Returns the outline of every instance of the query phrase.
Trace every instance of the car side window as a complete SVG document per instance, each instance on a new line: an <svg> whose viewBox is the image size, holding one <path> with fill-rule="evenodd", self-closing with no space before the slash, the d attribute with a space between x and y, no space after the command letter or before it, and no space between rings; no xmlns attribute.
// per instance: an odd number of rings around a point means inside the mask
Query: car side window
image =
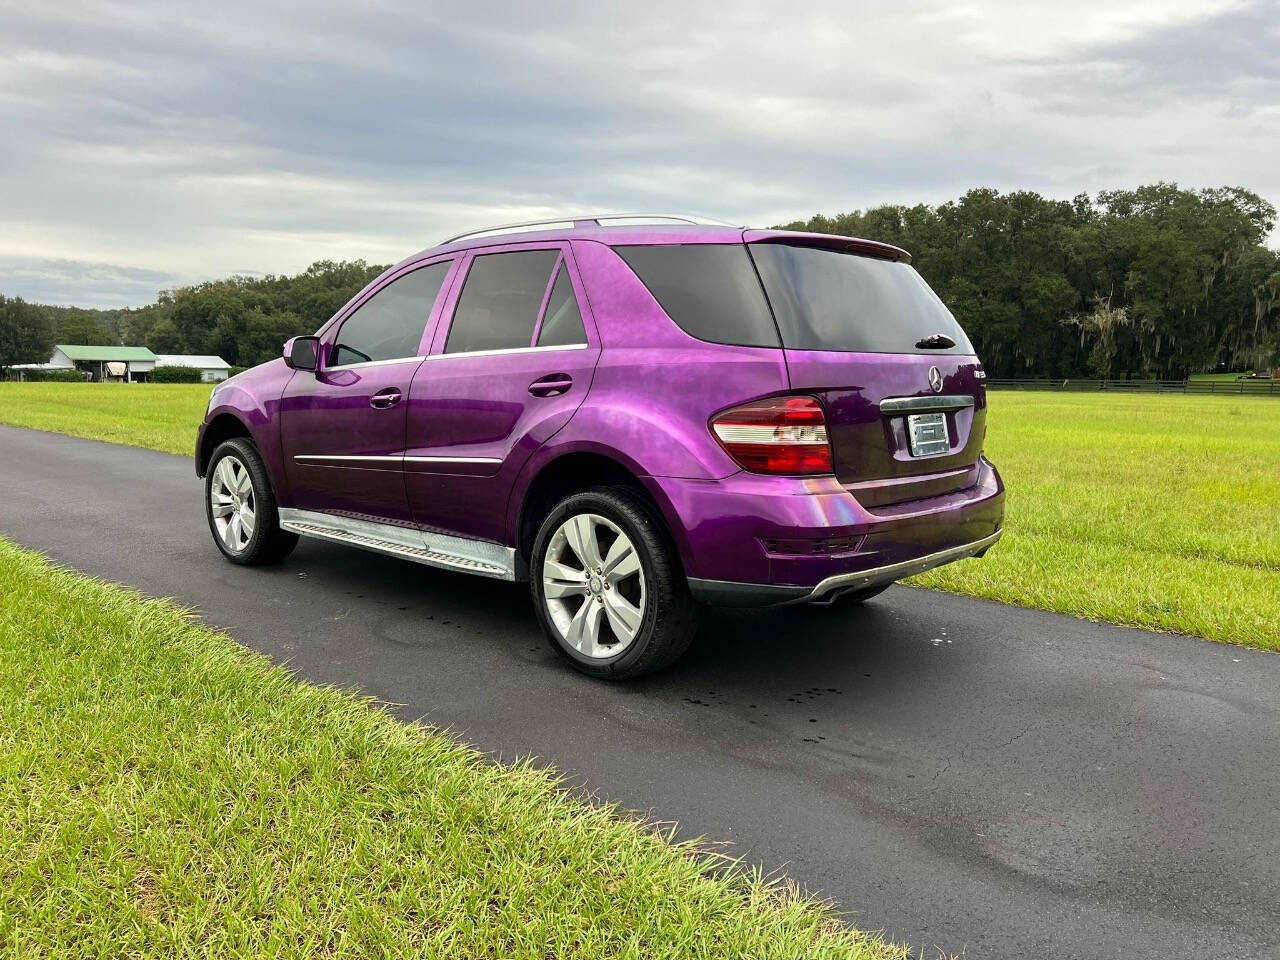
<svg viewBox="0 0 1280 960"><path fill-rule="evenodd" d="M582 318L566 266L562 263L556 277L537 338L537 346L566 346L583 344L587 342Z"/></svg>
<svg viewBox="0 0 1280 960"><path fill-rule="evenodd" d="M332 367L374 361L417 357L426 324L452 262L444 261L421 268L398 278L377 292L342 323L328 365Z"/></svg>
<svg viewBox="0 0 1280 960"><path fill-rule="evenodd" d="M454 314L444 350L445 354L527 347L531 346L534 329L553 268L559 255L556 249L490 254L474 257Z"/></svg>

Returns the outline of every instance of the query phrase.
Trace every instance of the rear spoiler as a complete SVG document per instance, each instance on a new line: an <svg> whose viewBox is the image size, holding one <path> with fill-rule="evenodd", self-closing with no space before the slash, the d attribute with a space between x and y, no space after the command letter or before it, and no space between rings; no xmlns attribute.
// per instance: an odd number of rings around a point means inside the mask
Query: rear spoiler
<svg viewBox="0 0 1280 960"><path fill-rule="evenodd" d="M901 248L888 244L870 240L835 235L794 231L749 229L743 232L744 243L778 243L796 246L804 246L844 251L907 263L911 260L910 254Z"/></svg>

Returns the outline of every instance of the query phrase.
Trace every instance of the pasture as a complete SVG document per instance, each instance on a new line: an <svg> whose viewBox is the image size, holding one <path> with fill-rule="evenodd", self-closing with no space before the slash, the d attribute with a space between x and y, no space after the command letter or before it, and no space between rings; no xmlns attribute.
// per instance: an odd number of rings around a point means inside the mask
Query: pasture
<svg viewBox="0 0 1280 960"><path fill-rule="evenodd" d="M1280 401L1261 397L991 391L987 452L1002 472L1009 490L1005 538L983 559L961 562L912 579L913 584L1114 623L1189 634L1220 641L1280 651ZM207 385L0 384L0 422L190 455L210 390Z"/></svg>

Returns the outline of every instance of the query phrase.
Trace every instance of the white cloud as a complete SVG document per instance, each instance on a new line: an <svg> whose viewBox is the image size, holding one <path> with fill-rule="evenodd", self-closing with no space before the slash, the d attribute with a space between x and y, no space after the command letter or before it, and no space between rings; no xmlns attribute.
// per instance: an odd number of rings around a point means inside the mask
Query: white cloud
<svg viewBox="0 0 1280 960"><path fill-rule="evenodd" d="M425 4L176 4L0 5L0 291L35 290L30 276L5 264L84 260L86 270L52 269L37 284L42 297L63 302L143 302L139 276L196 280L237 271L293 272L322 257L393 261L452 232L492 222L591 209L688 211L757 224L887 202L943 201L972 186L1036 189L1055 196L1166 179L1193 185L1239 184L1280 201L1280 18L1276 3L1140 2L1006 3L733 3ZM116 294L99 264L113 264L122 279Z"/></svg>

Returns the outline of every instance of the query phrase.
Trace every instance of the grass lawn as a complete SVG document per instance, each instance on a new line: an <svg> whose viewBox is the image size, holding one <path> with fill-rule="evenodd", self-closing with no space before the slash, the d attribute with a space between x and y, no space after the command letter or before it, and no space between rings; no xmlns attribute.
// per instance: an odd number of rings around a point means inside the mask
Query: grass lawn
<svg viewBox="0 0 1280 960"><path fill-rule="evenodd" d="M965 561L915 578L912 583L1127 625L1182 632L1221 641L1280 651L1280 397L992 391L987 450L1002 471L1009 489L1006 538L981 561ZM190 454L209 393L208 385L0 384L0 421Z"/></svg>
<svg viewBox="0 0 1280 960"><path fill-rule="evenodd" d="M1182 633L1280 651L1280 398L1003 392L992 390L987 449L1008 485L1006 534L984 560L966 561L930 572L910 581L921 585L1100 620Z"/></svg>
<svg viewBox="0 0 1280 960"><path fill-rule="evenodd" d="M1245 375L1244 372L1227 372L1225 373L1209 373L1191 374L1188 379L1195 381L1228 382L1233 383L1237 381L1240 377Z"/></svg>
<svg viewBox="0 0 1280 960"><path fill-rule="evenodd" d="M437 732L405 725L354 696L297 682L283 670L190 620L176 607L49 566L40 557L0 540L0 906L0 953L10 956L634 957L902 957L906 955L839 923L828 910L779 884L765 885L690 847L674 846L644 825L559 791L553 776L524 765L496 766Z"/></svg>
<svg viewBox="0 0 1280 960"><path fill-rule="evenodd" d="M0 423L149 448L187 456L193 456L197 429L202 420L213 388L212 384L156 384L34 383L0 382Z"/></svg>

